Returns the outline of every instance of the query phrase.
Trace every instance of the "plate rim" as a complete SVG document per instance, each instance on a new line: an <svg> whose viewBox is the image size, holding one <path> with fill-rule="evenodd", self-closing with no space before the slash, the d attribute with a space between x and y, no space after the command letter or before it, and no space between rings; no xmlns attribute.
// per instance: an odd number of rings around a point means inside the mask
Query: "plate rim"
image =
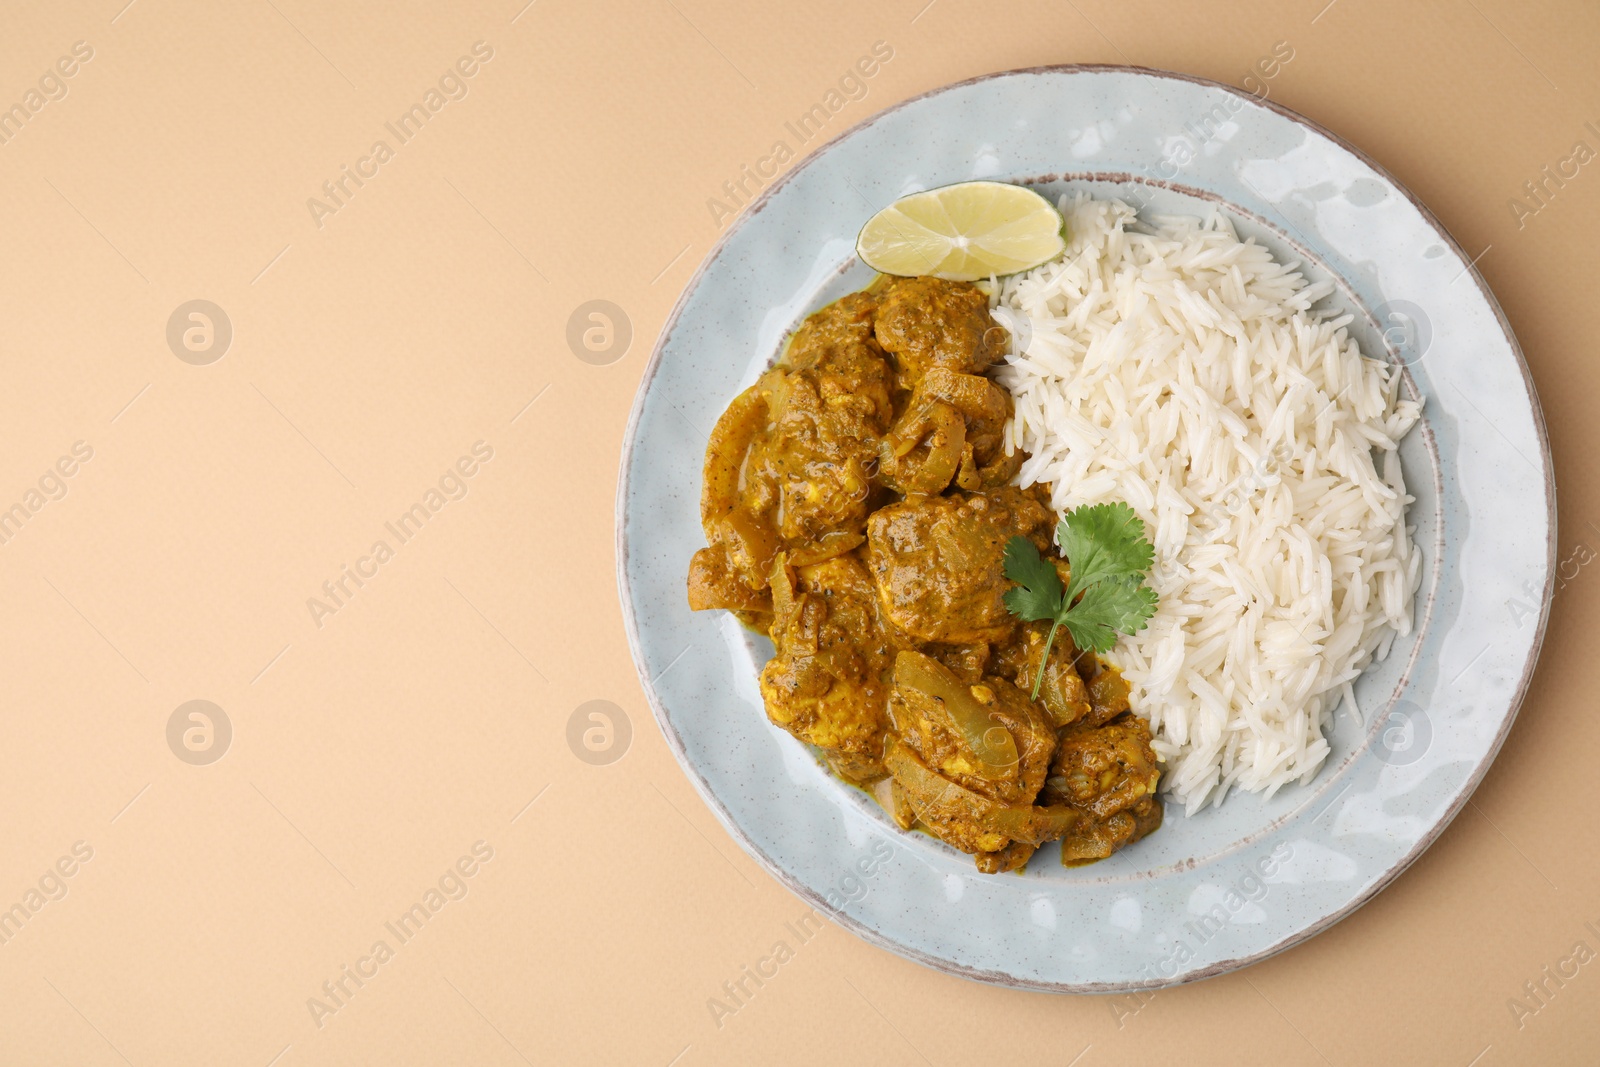
<svg viewBox="0 0 1600 1067"><path fill-rule="evenodd" d="M1087 63L1038 65L990 72L938 86L905 98L847 127L809 153L747 204L696 267L662 325L639 382L624 430L614 506L616 579L630 655L652 714L677 762L717 820L748 855L792 893L867 942L946 974L1009 988L1049 993L1102 994L1166 988L1210 978L1252 965L1313 938L1354 913L1377 896L1426 852L1461 813L1497 758L1522 708L1541 655L1553 598L1559 538L1553 456L1543 409L1525 357L1505 312L1471 257L1430 208L1393 174L1364 151L1321 124L1273 100L1203 76L1136 65ZM1531 645L1503 720L1487 749L1444 812L1409 851L1342 907L1260 950L1183 971L1168 979L1102 982L1044 982L959 963L896 941L833 906L767 855L738 824L692 762L645 668L633 599L627 575L630 552L626 512L632 463L646 398L682 312L708 270L737 232L763 209L770 198L802 172L858 132L917 102L964 87L1021 74L1121 73L1182 82L1223 91L1267 109L1327 139L1371 169L1411 203L1423 220L1462 261L1499 325L1527 391L1543 469L1542 488L1547 508L1546 579Z"/></svg>

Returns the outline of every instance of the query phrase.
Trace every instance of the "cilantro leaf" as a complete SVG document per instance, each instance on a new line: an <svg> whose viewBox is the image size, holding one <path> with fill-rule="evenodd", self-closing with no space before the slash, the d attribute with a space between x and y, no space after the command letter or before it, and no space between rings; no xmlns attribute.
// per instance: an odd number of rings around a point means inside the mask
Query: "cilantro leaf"
<svg viewBox="0 0 1600 1067"><path fill-rule="evenodd" d="M1004 603L1011 613L1027 621L1055 619L1060 612L1064 594L1059 576L1053 564L1043 558L1035 545L1025 537L1013 536L1006 544L1004 552L1004 575L1018 585L1004 594Z"/></svg>
<svg viewBox="0 0 1600 1067"><path fill-rule="evenodd" d="M1055 566L1025 537L1015 536L1006 543L1003 573L1018 586L1006 591L1002 599L1011 613L1027 621L1048 620L1052 623L1031 695L1037 699L1051 647L1058 629L1065 625L1077 648L1102 653L1113 648L1118 633L1131 635L1144 629L1157 607L1157 593L1144 582L1144 575L1154 563L1154 548L1144 535L1144 524L1127 504L1117 503L1081 507L1062 517L1057 529L1057 540L1070 566L1070 579L1064 590Z"/></svg>
<svg viewBox="0 0 1600 1067"><path fill-rule="evenodd" d="M1101 653L1108 651L1114 646L1118 632L1131 635L1145 628L1156 607L1157 597L1155 591L1135 577L1123 576L1105 579L1089 587L1078 601L1061 619L1078 648Z"/></svg>
<svg viewBox="0 0 1600 1067"><path fill-rule="evenodd" d="M1081 507L1062 517L1057 529L1057 541L1071 566L1070 584L1066 596L1068 602L1097 582L1107 577L1142 576L1154 563L1154 548L1144 536L1144 524L1125 502Z"/></svg>

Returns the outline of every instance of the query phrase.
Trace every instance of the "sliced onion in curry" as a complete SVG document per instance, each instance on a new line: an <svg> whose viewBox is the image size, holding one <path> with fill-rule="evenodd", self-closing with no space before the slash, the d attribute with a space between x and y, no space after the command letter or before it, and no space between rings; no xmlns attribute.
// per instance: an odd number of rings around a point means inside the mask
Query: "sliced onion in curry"
<svg viewBox="0 0 1600 1067"><path fill-rule="evenodd" d="M801 567L813 565L843 555L861 545L866 539L865 531L841 530L832 530L805 544L793 548L787 555L790 566Z"/></svg>
<svg viewBox="0 0 1600 1067"><path fill-rule="evenodd" d="M883 439L880 449L883 477L904 494L935 494L946 488L957 473L966 439L966 423L959 410L940 400L929 400L917 404L906 412Z"/></svg>
<svg viewBox="0 0 1600 1067"><path fill-rule="evenodd" d="M744 468L755 439L764 426L768 415L768 406L758 387L754 386L737 396L717 422L707 446L701 503L702 520L709 531L714 529L731 553L730 562L750 575L765 574L778 546L777 534L768 519L750 511L741 497Z"/></svg>
<svg viewBox="0 0 1600 1067"><path fill-rule="evenodd" d="M942 814L970 817L978 827L1027 844L1039 845L1059 838L1074 826L1082 816L1078 811L1064 805L1042 806L1002 804L967 789L937 774L902 741L891 739L883 764L903 790L911 805L925 821Z"/></svg>

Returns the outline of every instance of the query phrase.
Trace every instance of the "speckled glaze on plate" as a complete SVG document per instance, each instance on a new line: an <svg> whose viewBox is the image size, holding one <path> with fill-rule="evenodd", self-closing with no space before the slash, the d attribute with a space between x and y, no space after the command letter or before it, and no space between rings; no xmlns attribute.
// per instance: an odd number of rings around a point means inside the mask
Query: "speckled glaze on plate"
<svg viewBox="0 0 1600 1067"><path fill-rule="evenodd" d="M1061 992L1109 992L1164 986L1244 967L1320 932L1370 899L1424 851L1468 799L1503 742L1528 684L1544 629L1554 569L1555 497L1543 418L1516 341L1480 275L1433 216L1370 159L1306 119L1223 84L1138 68L1069 66L988 75L911 99L851 130L798 165L745 212L702 265L668 321L645 373L626 435L618 498L618 573L625 620L641 680L667 741L706 802L743 848L793 891L866 940L950 973L1015 987ZM1424 566L1414 632L1355 685L1363 720L1341 711L1329 735L1333 753L1311 784L1287 787L1271 800L1241 793L1191 818L1172 808L1161 831L1099 864L1065 870L1046 846L1022 875L980 876L966 857L925 836L899 833L866 795L827 776L810 751L765 720L755 677L772 648L722 612L690 613L684 596L687 560L703 542L697 505L706 435L727 403L771 362L786 334L809 312L870 279L853 255L855 232L874 210L908 192L978 177L1031 183L1049 196L1077 187L1135 198L1145 212L1228 212L1242 232L1339 287L1320 307L1352 311L1362 349L1403 365L1408 393L1425 396L1424 419L1401 449Z"/></svg>

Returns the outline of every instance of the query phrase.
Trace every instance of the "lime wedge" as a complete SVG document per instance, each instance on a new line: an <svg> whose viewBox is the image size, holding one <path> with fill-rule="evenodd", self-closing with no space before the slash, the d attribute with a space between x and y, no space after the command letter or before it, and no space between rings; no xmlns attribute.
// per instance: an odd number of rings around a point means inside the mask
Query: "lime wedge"
<svg viewBox="0 0 1600 1067"><path fill-rule="evenodd" d="M873 216L858 234L857 254L866 265L883 274L903 276L931 276L948 280L972 281L1029 270L1059 255L1065 247L1062 217L1049 201L1034 191L1007 183L978 180L949 185L902 197Z"/></svg>

